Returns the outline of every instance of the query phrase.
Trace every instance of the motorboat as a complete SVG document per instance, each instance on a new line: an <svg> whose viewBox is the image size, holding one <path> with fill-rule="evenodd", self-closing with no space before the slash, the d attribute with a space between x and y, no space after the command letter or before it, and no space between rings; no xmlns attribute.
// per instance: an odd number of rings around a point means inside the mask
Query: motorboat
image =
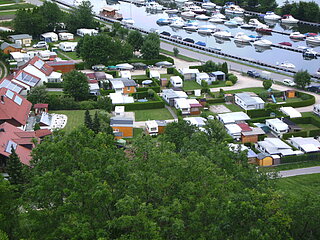
<svg viewBox="0 0 320 240"><path fill-rule="evenodd" d="M253 25L251 26L256 26L256 27L264 25L264 24L259 21L258 19L254 18L253 18L249 20L248 24Z"/></svg>
<svg viewBox="0 0 320 240"><path fill-rule="evenodd" d="M225 13L228 14L232 14L236 15L239 14L239 15L244 13L244 9L240 7L237 5L230 5L226 7L225 8Z"/></svg>
<svg viewBox="0 0 320 240"><path fill-rule="evenodd" d="M269 11L264 15L264 19L267 20L272 21L276 21L281 19L281 16L277 15L273 12L271 11Z"/></svg>
<svg viewBox="0 0 320 240"><path fill-rule="evenodd" d="M194 12L190 11L185 11L181 13L181 16L187 18L193 18L196 14Z"/></svg>
<svg viewBox="0 0 320 240"><path fill-rule="evenodd" d="M258 27L254 30L257 30L255 31L263 34L271 34L272 33L272 29L271 29L267 27L267 28L262 27Z"/></svg>
<svg viewBox="0 0 320 240"><path fill-rule="evenodd" d="M234 45L235 44L237 48L243 48L249 46L251 46L250 42L240 42L234 41Z"/></svg>
<svg viewBox="0 0 320 240"><path fill-rule="evenodd" d="M225 25L229 27L237 27L238 25L239 24L235 21L231 20L224 22L224 26Z"/></svg>
<svg viewBox="0 0 320 240"><path fill-rule="evenodd" d="M125 24L128 24L132 25L136 22L131 18L124 18L121 22Z"/></svg>
<svg viewBox="0 0 320 240"><path fill-rule="evenodd" d="M171 17L170 17L167 19L171 22L169 23L172 23L176 21L184 21L183 18L175 16Z"/></svg>
<svg viewBox="0 0 320 240"><path fill-rule="evenodd" d="M307 43L313 45L320 45L320 36L316 36L314 37L307 37L306 40Z"/></svg>
<svg viewBox="0 0 320 240"><path fill-rule="evenodd" d="M207 35L212 33L214 31L212 29L206 28L200 27L202 28L199 28L197 32L200 34L204 34Z"/></svg>
<svg viewBox="0 0 320 240"><path fill-rule="evenodd" d="M164 11L166 12L164 13L171 14L175 14L179 13L179 10L175 9L169 9Z"/></svg>
<svg viewBox="0 0 320 240"><path fill-rule="evenodd" d="M170 24L171 27L176 28L183 28L185 26L185 22L180 20L177 20L173 22Z"/></svg>
<svg viewBox="0 0 320 240"><path fill-rule="evenodd" d="M303 34L307 37L314 37L318 35L317 33L308 33L310 32Z"/></svg>
<svg viewBox="0 0 320 240"><path fill-rule="evenodd" d="M253 25L249 24L243 24L239 27L245 29L254 29L257 28Z"/></svg>
<svg viewBox="0 0 320 240"><path fill-rule="evenodd" d="M195 19L200 20L206 21L207 20L211 17L208 16L203 14L199 15L198 14L195 18Z"/></svg>
<svg viewBox="0 0 320 240"><path fill-rule="evenodd" d="M312 59L317 58L318 52L317 52L312 49L308 49L310 48L306 49L303 53L303 57L306 58Z"/></svg>
<svg viewBox="0 0 320 240"><path fill-rule="evenodd" d="M216 17L212 17L214 18L211 18L208 20L209 22L219 24L220 23L224 23L225 19L220 18Z"/></svg>
<svg viewBox="0 0 320 240"><path fill-rule="evenodd" d="M206 13L206 10L198 6L192 6L190 7L190 11L191 11L197 14L202 14Z"/></svg>
<svg viewBox="0 0 320 240"><path fill-rule="evenodd" d="M282 23L287 24L295 24L299 22L299 20L294 18L292 15L284 15L281 20Z"/></svg>
<svg viewBox="0 0 320 240"><path fill-rule="evenodd" d="M162 19L159 19L155 22L159 25L168 25L172 22L168 19L160 18Z"/></svg>
<svg viewBox="0 0 320 240"><path fill-rule="evenodd" d="M215 9L216 5L215 3L209 2L206 2L202 3L202 8L210 10Z"/></svg>
<svg viewBox="0 0 320 240"><path fill-rule="evenodd" d="M232 36L230 32L226 31L218 31L214 33L213 36L218 38L227 39L231 38Z"/></svg>
<svg viewBox="0 0 320 240"><path fill-rule="evenodd" d="M263 36L257 35L249 35L249 36L253 41L260 40L262 37Z"/></svg>
<svg viewBox="0 0 320 240"><path fill-rule="evenodd" d="M253 38L251 38L243 33L244 32L239 32L235 35L234 40L236 42L244 43L248 43L253 40L251 39Z"/></svg>
<svg viewBox="0 0 320 240"><path fill-rule="evenodd" d="M300 33L301 32L295 32L291 33L289 37L292 39L297 40L303 40L307 37L305 35Z"/></svg>
<svg viewBox="0 0 320 240"><path fill-rule="evenodd" d="M230 20L237 22L239 26L240 25L244 23L244 19L243 18L238 16L239 17L235 17Z"/></svg>
<svg viewBox="0 0 320 240"><path fill-rule="evenodd" d="M207 24L209 25L200 25L199 28L207 28L213 30L215 30L217 27L216 26L212 24Z"/></svg>
<svg viewBox="0 0 320 240"><path fill-rule="evenodd" d="M190 25L197 26L200 24L195 20L188 20L186 23L186 25Z"/></svg>
<svg viewBox="0 0 320 240"><path fill-rule="evenodd" d="M280 45L292 47L292 43L288 42L279 42L281 43L277 43Z"/></svg>
<svg viewBox="0 0 320 240"><path fill-rule="evenodd" d="M198 27L194 25L187 25L182 28L185 29L187 31L197 31L198 29Z"/></svg>
<svg viewBox="0 0 320 240"><path fill-rule="evenodd" d="M73 3L74 6L79 6L83 3L81 2L84 2L84 0L74 0Z"/></svg>
<svg viewBox="0 0 320 240"><path fill-rule="evenodd" d="M286 61L284 62L283 62L279 64L276 65L280 65L278 66L285 68L294 69L295 67L295 65L287 61Z"/></svg>
<svg viewBox="0 0 320 240"><path fill-rule="evenodd" d="M159 4L156 2L149 2L147 3L146 4L146 8L150 10L161 11L163 10L163 6Z"/></svg>
<svg viewBox="0 0 320 240"><path fill-rule="evenodd" d="M201 41L198 41L194 44L201 46L206 47L206 43Z"/></svg>
<svg viewBox="0 0 320 240"><path fill-rule="evenodd" d="M226 16L222 14L219 12L213 12L212 17L221 18L222 19L226 19Z"/></svg>
<svg viewBox="0 0 320 240"><path fill-rule="evenodd" d="M272 42L268 40L264 39L260 39L262 40L257 40L253 42L254 47L255 46L264 47L270 47L272 44Z"/></svg>

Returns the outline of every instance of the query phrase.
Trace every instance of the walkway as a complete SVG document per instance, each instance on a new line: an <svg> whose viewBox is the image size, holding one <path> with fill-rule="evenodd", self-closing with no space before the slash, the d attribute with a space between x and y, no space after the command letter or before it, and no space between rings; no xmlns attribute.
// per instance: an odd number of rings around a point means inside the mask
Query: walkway
<svg viewBox="0 0 320 240"><path fill-rule="evenodd" d="M302 175L306 175L320 173L320 166L316 166L316 167L303 168L297 169L292 170L282 171L279 172L279 176L284 178L289 177Z"/></svg>
<svg viewBox="0 0 320 240"><path fill-rule="evenodd" d="M178 118L176 114L172 109L172 108L166 105L165 106L165 107L170 113L175 120L178 120Z"/></svg>

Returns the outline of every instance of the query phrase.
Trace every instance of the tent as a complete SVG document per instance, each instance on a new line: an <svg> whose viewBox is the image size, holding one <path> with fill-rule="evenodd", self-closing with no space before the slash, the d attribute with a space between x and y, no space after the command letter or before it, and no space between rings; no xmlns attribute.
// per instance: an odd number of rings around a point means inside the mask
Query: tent
<svg viewBox="0 0 320 240"><path fill-rule="evenodd" d="M166 61L161 61L163 62L158 62L154 65L161 67L159 66L168 67L174 65L170 62Z"/></svg>
<svg viewBox="0 0 320 240"><path fill-rule="evenodd" d="M133 66L131 64L125 63L123 64L117 64L116 67L121 70L129 70L133 69Z"/></svg>

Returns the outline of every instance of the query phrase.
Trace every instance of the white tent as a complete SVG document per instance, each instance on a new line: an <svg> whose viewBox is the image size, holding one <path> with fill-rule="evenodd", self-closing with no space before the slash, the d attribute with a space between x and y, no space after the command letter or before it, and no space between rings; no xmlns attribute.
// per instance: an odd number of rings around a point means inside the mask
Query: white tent
<svg viewBox="0 0 320 240"><path fill-rule="evenodd" d="M121 70L129 70L133 69L133 66L127 63L123 63L125 64L117 64L116 67Z"/></svg>

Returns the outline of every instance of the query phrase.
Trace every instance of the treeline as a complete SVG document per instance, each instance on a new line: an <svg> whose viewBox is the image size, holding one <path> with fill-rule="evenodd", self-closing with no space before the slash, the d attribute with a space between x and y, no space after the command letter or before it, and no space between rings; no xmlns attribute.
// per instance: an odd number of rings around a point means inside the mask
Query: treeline
<svg viewBox="0 0 320 240"><path fill-rule="evenodd" d="M102 123L95 114L93 121L87 112L85 119L85 127L79 128L68 134L63 131L55 132L33 150L32 168L23 168L16 155L11 157L10 175L9 182L0 178L0 214L1 218L0 239L85 239L100 240L115 239L119 240L130 239L158 240L167 239L247 239L268 239L285 240L289 239L314 240L320 238L319 220L320 216L320 198L318 194L310 195L288 195L279 190L277 186L277 179L270 179L270 175L249 164L245 153L229 151L227 144L222 140L227 136L223 126L218 120L209 120L204 132L184 121L175 122L168 125L163 135L155 138L143 135L130 143L130 147L124 150L116 147L113 136L107 133L110 129L101 130Z"/></svg>
<svg viewBox="0 0 320 240"><path fill-rule="evenodd" d="M279 13L282 15L289 14L293 15L296 18L300 20L311 22L315 22L319 23L320 21L320 10L319 5L315 2L305 2L301 1L297 3L296 2L292 3L286 2L286 4L279 9Z"/></svg>

